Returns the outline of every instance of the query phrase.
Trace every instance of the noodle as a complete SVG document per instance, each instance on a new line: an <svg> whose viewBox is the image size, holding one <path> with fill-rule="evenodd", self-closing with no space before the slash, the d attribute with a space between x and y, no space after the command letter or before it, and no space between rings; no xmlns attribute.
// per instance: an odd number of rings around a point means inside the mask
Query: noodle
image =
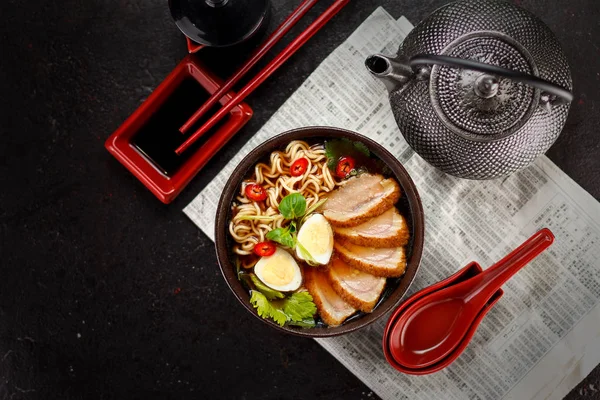
<svg viewBox="0 0 600 400"><path fill-rule="evenodd" d="M327 165L327 158L324 145L320 144L309 146L306 142L297 140L289 143L284 152L280 151L275 151L270 154L269 164L259 163L255 166L253 176L241 185L239 193L233 206L234 215L229 225L229 231L236 243L233 250L238 255L251 255L256 244L265 240L266 234L271 230L283 226L285 220L278 210L279 202L286 196L292 193L300 193L306 198L307 208L315 204L324 196L342 183L335 180ZM264 204L249 200L243 192L246 185L254 182L261 184L268 194ZM303 157L308 160L308 167L302 176L293 177L290 173L290 166L298 159ZM251 268L257 260L251 257L251 260L242 260L242 267ZM269 218L262 220L242 220L246 216L264 216Z"/></svg>

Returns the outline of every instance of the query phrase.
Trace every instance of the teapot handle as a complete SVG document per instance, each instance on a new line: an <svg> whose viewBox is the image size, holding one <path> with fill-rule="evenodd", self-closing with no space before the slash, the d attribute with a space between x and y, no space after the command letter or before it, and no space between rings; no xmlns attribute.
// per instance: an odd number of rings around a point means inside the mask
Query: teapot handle
<svg viewBox="0 0 600 400"><path fill-rule="evenodd" d="M421 54L415 56L410 59L409 64L413 68L425 64L432 64L443 65L451 67L462 68L468 69L505 77L531 86L563 99L567 102L573 101L573 94L568 90L560 86L535 76L504 68L472 60L455 57L438 55Z"/></svg>

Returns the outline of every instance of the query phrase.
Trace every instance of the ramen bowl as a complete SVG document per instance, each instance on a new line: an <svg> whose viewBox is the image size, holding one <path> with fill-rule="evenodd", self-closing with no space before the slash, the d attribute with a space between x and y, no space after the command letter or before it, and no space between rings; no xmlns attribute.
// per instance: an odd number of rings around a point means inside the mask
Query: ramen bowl
<svg viewBox="0 0 600 400"><path fill-rule="evenodd" d="M299 336L310 337L327 337L336 336L352 332L367 326L385 315L399 304L412 282L419 267L423 249L424 237L424 218L422 204L414 183L401 163L388 151L378 143L360 134L343 129L327 127L305 127L280 134L260 144L245 157L234 170L224 188L218 204L215 223L215 238L217 258L223 277L234 295L244 308L262 322L279 331ZM389 176L395 178L401 188L401 197L396 206L407 222L410 234L410 241L405 245L407 265L404 275L398 278L388 278L385 289L373 311L369 313L359 313L338 326L332 327L318 325L311 328L303 328L291 326L280 326L271 319L265 319L260 316L250 302L250 294L247 288L238 280L233 249L234 241L229 232L229 222L232 217L232 205L239 192L241 183L253 172L256 163L267 161L271 152L284 149L291 141L301 140L310 144L327 142L334 139L347 139L363 143L375 157L383 162L390 172Z"/></svg>

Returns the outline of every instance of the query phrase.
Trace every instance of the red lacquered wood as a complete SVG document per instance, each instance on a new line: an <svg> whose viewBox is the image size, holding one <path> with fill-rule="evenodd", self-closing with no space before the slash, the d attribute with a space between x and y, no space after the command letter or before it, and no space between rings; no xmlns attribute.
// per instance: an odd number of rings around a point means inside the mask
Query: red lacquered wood
<svg viewBox="0 0 600 400"><path fill-rule="evenodd" d="M398 339L390 348L394 359L403 366L414 369L426 368L439 362L447 357L466 339L471 326L487 303L502 284L553 243L554 237L549 229L544 228L536 233L515 250L487 270L472 278L429 294L422 297L405 309L396 322L391 335Z"/></svg>
<svg viewBox="0 0 600 400"><path fill-rule="evenodd" d="M137 150L132 143L134 136L147 121L155 111L159 109L185 78L192 77L211 94L218 89L220 83L215 76L208 72L192 55L187 55L161 83L135 112L109 137L105 143L106 149L133 174L161 201L166 204L170 203L209 160L252 116L252 110L246 103L240 103L232 109L227 120L212 137L171 176L165 175ZM233 93L228 93L223 101L233 97Z"/></svg>
<svg viewBox="0 0 600 400"><path fill-rule="evenodd" d="M204 47L206 46L199 44L193 41L186 36L186 41L189 55L195 53Z"/></svg>
<svg viewBox="0 0 600 400"><path fill-rule="evenodd" d="M174 151L178 154L181 154L199 138L213 127L237 104L245 99L250 94L288 59L323 26L347 4L350 0L337 0L304 31L297 37L276 57L251 80L234 98L230 100L202 126L193 134L180 146Z"/></svg>
<svg viewBox="0 0 600 400"><path fill-rule="evenodd" d="M316 4L318 0L304 0L288 17L253 54L248 61L221 86L180 128L180 132L184 133L189 129L227 93L282 37L286 35L293 26ZM190 42L188 38L188 47Z"/></svg>

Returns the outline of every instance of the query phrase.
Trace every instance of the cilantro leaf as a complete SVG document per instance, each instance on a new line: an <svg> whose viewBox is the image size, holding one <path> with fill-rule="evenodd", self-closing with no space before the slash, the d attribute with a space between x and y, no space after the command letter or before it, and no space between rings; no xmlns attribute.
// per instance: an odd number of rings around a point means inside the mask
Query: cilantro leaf
<svg viewBox="0 0 600 400"><path fill-rule="evenodd" d="M289 319L287 315L280 309L273 307L271 307L271 312L272 310L271 316L275 322L277 322L280 326L284 326L285 324L288 320Z"/></svg>
<svg viewBox="0 0 600 400"><path fill-rule="evenodd" d="M294 248L296 242L289 229L287 228L277 228L270 231L266 234L266 238L273 241L288 247Z"/></svg>
<svg viewBox="0 0 600 400"><path fill-rule="evenodd" d="M288 195L282 199L279 205L279 210L283 217L287 219L294 219L303 216L305 212L306 208L306 200L302 194L298 193L293 193Z"/></svg>
<svg viewBox="0 0 600 400"><path fill-rule="evenodd" d="M251 295L250 302L257 311L258 315L265 319L271 318L282 327L287 323L291 325L303 327L312 327L316 325L313 317L317 310L316 306L310 293L306 292L297 292L282 300L270 301L266 295L257 290L252 290Z"/></svg>
<svg viewBox="0 0 600 400"><path fill-rule="evenodd" d="M251 295L250 302L257 310L258 315L264 318L270 317L271 313L271 306L267 298L263 294L258 291L252 290Z"/></svg>
<svg viewBox="0 0 600 400"><path fill-rule="evenodd" d="M313 317L317 310L316 306L310 293L305 291L303 292L298 292L294 293L283 301L283 311L289 316L292 321L301 321Z"/></svg>
<svg viewBox="0 0 600 400"><path fill-rule="evenodd" d="M258 315L265 319L271 318L282 327L288 321L288 317L282 310L275 307L271 304L265 295L258 291L253 290L251 296L250 301L254 308L256 308Z"/></svg>
<svg viewBox="0 0 600 400"><path fill-rule="evenodd" d="M265 284L254 274L250 274L250 277L253 283L257 290L261 292L268 300L272 300L276 298L281 299L285 297L284 294L269 287Z"/></svg>

